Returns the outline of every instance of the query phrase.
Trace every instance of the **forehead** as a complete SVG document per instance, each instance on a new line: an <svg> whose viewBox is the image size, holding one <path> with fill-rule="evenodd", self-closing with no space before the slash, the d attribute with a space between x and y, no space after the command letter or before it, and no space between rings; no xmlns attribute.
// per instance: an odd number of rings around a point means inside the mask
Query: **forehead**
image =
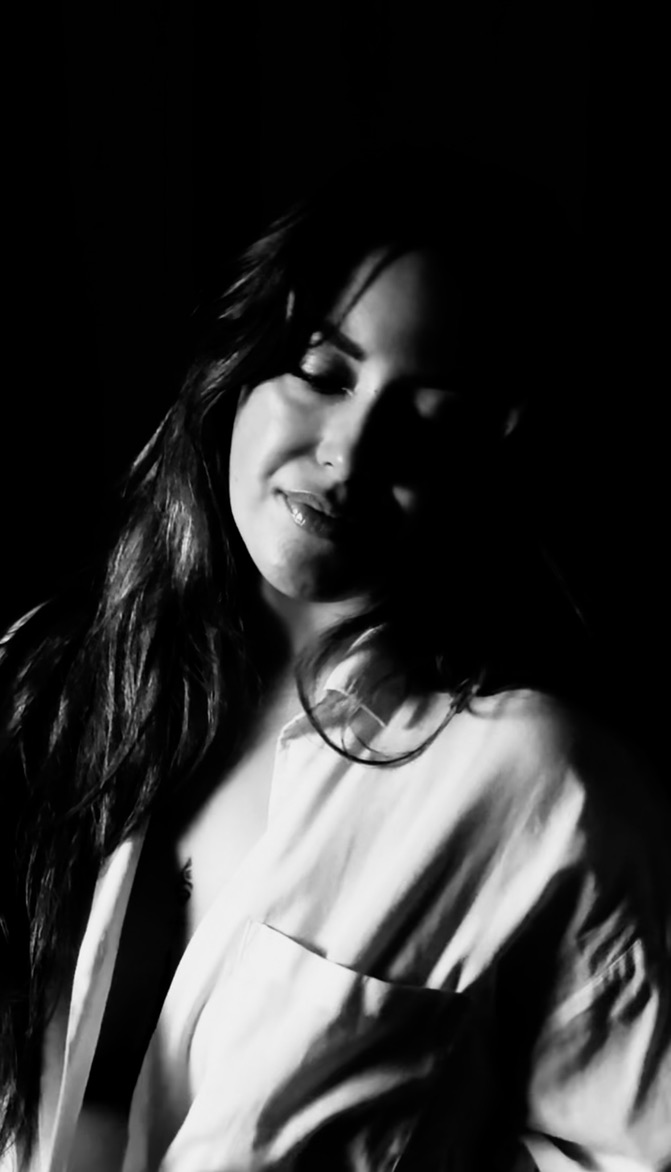
<svg viewBox="0 0 671 1172"><path fill-rule="evenodd" d="M376 352L392 357L413 359L423 363L445 358L445 350L455 343L460 301L458 289L449 275L444 260L427 250L412 250L389 259L377 255L367 258L355 271L335 307L335 316L341 328L365 353Z"/></svg>

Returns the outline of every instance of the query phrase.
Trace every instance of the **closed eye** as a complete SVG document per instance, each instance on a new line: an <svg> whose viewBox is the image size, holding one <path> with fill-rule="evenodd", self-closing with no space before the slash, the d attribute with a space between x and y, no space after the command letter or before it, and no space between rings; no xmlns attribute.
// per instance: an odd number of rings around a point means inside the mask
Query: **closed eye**
<svg viewBox="0 0 671 1172"><path fill-rule="evenodd" d="M319 353L318 349L311 349L290 373L305 384L312 390L322 395L347 395L353 388L354 376L347 365L340 361L324 360L324 355Z"/></svg>
<svg viewBox="0 0 671 1172"><path fill-rule="evenodd" d="M314 373L299 369L293 375L306 384L312 389L321 394L328 395L347 394L349 391L349 387L345 385L344 380L332 374L324 373Z"/></svg>
<svg viewBox="0 0 671 1172"><path fill-rule="evenodd" d="M356 373L351 367L351 363L331 340L327 339L322 332L314 334L307 350L291 373L306 384L312 390L323 395L346 395L351 391L356 380Z"/></svg>

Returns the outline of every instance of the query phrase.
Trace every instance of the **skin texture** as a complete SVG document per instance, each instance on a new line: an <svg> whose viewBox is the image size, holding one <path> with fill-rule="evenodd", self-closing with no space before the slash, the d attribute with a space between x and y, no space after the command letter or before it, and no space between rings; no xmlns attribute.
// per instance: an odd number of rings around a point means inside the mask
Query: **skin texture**
<svg viewBox="0 0 671 1172"><path fill-rule="evenodd" d="M230 463L230 498L234 521L260 576L263 595L276 608L323 610L340 615L353 607L396 564L413 525L426 503L435 495L463 397L450 373L458 336L459 296L436 258L414 250L381 267L373 256L356 271L320 337L314 338L298 369L254 387L241 401L233 429ZM330 337L330 325L336 325L339 333Z"/></svg>

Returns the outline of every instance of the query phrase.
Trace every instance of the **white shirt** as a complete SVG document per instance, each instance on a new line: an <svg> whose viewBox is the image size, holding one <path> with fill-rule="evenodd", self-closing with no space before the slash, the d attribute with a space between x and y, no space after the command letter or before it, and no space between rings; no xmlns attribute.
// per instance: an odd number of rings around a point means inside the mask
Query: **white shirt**
<svg viewBox="0 0 671 1172"><path fill-rule="evenodd" d="M634 761L603 734L544 695L520 691L476 702L471 711L455 715L421 756L393 768L352 763L327 746L302 715L286 726L279 737L266 832L221 892L192 937L174 975L133 1096L123 1172L249 1172L253 1169L478 1172L482 1138L498 1141L518 1109L517 1135L542 1172L561 1172L589 1166L610 1172L671 1167L671 996L669 892L665 852ZM121 845L99 878L63 1029L53 1022L46 1041L39 1143L30 1172L64 1172L81 1105L141 844L139 837ZM360 704L347 744L361 753L361 741L393 755L414 748L442 722L448 699L439 696L369 709ZM336 721L341 694L356 692L355 656L330 677L322 702L321 718Z"/></svg>

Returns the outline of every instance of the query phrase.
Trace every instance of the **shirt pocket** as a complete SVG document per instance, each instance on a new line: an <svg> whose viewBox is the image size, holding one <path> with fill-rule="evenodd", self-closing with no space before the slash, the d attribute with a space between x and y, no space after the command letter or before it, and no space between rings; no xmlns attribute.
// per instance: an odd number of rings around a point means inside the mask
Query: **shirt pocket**
<svg viewBox="0 0 671 1172"><path fill-rule="evenodd" d="M235 1104L236 1127L247 1118L247 1138L235 1146L240 1157L244 1147L258 1157L255 1166L385 1172L396 1168L423 1113L446 1069L467 1015L467 998L426 988L389 983L327 959L265 923L248 922L237 963L219 1004L200 1024L206 1027L208 1050L212 1053L223 1017L231 1023L227 1033L228 1067L236 1071Z"/></svg>

